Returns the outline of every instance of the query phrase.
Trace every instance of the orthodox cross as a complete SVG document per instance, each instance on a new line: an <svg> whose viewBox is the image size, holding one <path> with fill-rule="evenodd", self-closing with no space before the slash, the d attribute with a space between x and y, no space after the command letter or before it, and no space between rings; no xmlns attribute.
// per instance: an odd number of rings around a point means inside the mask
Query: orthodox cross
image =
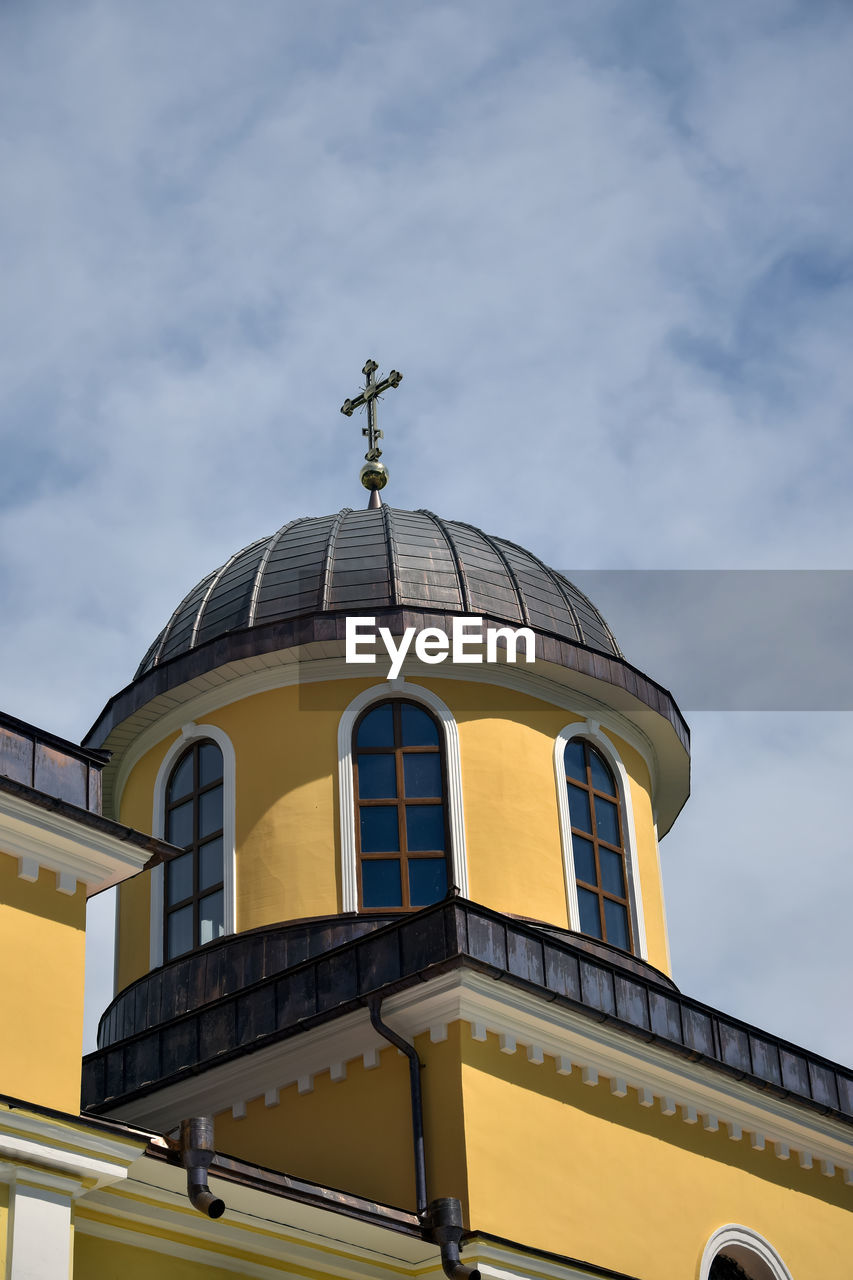
<svg viewBox="0 0 853 1280"><path fill-rule="evenodd" d="M373 463L378 462L382 452L377 442L383 437L383 432L377 428L376 402L379 396L389 388L396 388L402 380L402 374L395 370L379 383L376 378L377 364L373 359L368 359L362 371L365 376L365 389L353 399L347 399L341 407L341 412L349 418L357 408L367 405L368 425L361 431L368 441L368 449L365 457L367 461Z"/></svg>

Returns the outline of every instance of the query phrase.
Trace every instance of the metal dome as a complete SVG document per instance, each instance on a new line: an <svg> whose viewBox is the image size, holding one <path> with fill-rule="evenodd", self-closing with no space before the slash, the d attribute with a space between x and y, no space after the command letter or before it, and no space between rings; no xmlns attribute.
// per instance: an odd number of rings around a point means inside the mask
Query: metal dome
<svg viewBox="0 0 853 1280"><path fill-rule="evenodd" d="M517 626L524 625L617 658L622 655L602 615L574 585L525 549L462 522L446 521L425 510L413 512L383 506L378 509L343 510L335 515L299 518L242 549L195 586L182 601L147 652L136 673L135 679L174 659L230 633L298 617L328 613L366 613L397 608L483 616Z"/></svg>

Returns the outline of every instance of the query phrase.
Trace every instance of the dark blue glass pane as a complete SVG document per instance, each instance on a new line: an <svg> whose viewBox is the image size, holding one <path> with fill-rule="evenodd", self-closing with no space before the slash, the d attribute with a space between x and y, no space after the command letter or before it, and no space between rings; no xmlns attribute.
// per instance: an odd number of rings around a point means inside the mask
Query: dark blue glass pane
<svg viewBox="0 0 853 1280"><path fill-rule="evenodd" d="M617 809L616 804L597 795L594 799L597 831L599 839L618 846L620 842L619 837Z"/></svg>
<svg viewBox="0 0 853 1280"><path fill-rule="evenodd" d="M223 825L223 790L221 785L199 796L199 840L221 829Z"/></svg>
<svg viewBox="0 0 853 1280"><path fill-rule="evenodd" d="M568 782L569 806L572 826L591 834L592 830L591 817L588 792Z"/></svg>
<svg viewBox="0 0 853 1280"><path fill-rule="evenodd" d="M219 884L223 879L223 842L221 836L200 847L199 854L199 890L203 892L214 885Z"/></svg>
<svg viewBox="0 0 853 1280"><path fill-rule="evenodd" d="M407 797L440 797L442 793L441 762L439 753L404 754L404 773L405 793Z"/></svg>
<svg viewBox="0 0 853 1280"><path fill-rule="evenodd" d="M220 749L215 743L205 742L199 748L199 785L203 787L223 777L223 770L222 755Z"/></svg>
<svg viewBox="0 0 853 1280"><path fill-rule="evenodd" d="M224 895L223 890L219 890L202 899L199 904L199 944L202 945L224 935Z"/></svg>
<svg viewBox="0 0 853 1280"><path fill-rule="evenodd" d="M587 782L583 742L576 739L567 744L565 750L565 770L567 777L583 783Z"/></svg>
<svg viewBox="0 0 853 1280"><path fill-rule="evenodd" d="M192 792L193 788L193 758L191 749L183 758L172 775L169 790L169 801L175 801Z"/></svg>
<svg viewBox="0 0 853 1280"><path fill-rule="evenodd" d="M402 720L402 745L407 746L435 746L439 745L438 727L431 715L419 708L410 704L403 704L401 708Z"/></svg>
<svg viewBox="0 0 853 1280"><path fill-rule="evenodd" d="M167 878L167 904L171 905L192 896L193 892L193 864L194 854L190 851L167 864L166 872Z"/></svg>
<svg viewBox="0 0 853 1280"><path fill-rule="evenodd" d="M398 907L402 906L402 892L399 860L393 859L366 859L361 861L362 891L362 899L364 908Z"/></svg>
<svg viewBox="0 0 853 1280"><path fill-rule="evenodd" d="M394 747L392 707L390 703L384 703L368 713L360 723L357 738L357 746L361 748L370 747Z"/></svg>
<svg viewBox="0 0 853 1280"><path fill-rule="evenodd" d="M420 858L409 861L409 884L410 904L416 907L429 905L442 899L447 892L447 880L446 863L444 858Z"/></svg>
<svg viewBox="0 0 853 1280"><path fill-rule="evenodd" d="M629 939L627 913L625 907L605 898L604 906L606 933L606 940L613 945L625 950L629 950Z"/></svg>
<svg viewBox="0 0 853 1280"><path fill-rule="evenodd" d="M193 840L193 803L190 801L179 806L170 812L167 822L166 840L179 847L184 847L191 844Z"/></svg>
<svg viewBox="0 0 853 1280"><path fill-rule="evenodd" d="M597 938L602 938L599 910L599 900L597 895L587 890L578 887L577 891L580 914L580 922L581 932Z"/></svg>
<svg viewBox="0 0 853 1280"><path fill-rule="evenodd" d="M193 907L189 905L168 915L167 942L168 960L192 950L194 944L193 933Z"/></svg>
<svg viewBox="0 0 853 1280"><path fill-rule="evenodd" d="M361 806L360 814L361 849L363 853L384 852L396 852L400 850L397 806Z"/></svg>
<svg viewBox="0 0 853 1280"><path fill-rule="evenodd" d="M602 888L606 891L622 898L626 897L623 870L623 860L621 855L600 847L598 852L602 878Z"/></svg>
<svg viewBox="0 0 853 1280"><path fill-rule="evenodd" d="M610 795L617 795L612 775L602 756L594 748L589 748L590 766L590 771L593 787Z"/></svg>
<svg viewBox="0 0 853 1280"><path fill-rule="evenodd" d="M444 850L444 828L443 805L406 805L407 841L407 848L412 852Z"/></svg>
<svg viewBox="0 0 853 1280"><path fill-rule="evenodd" d="M597 885L597 882L593 844L573 833L572 838L572 845L576 878L590 885Z"/></svg>
<svg viewBox="0 0 853 1280"><path fill-rule="evenodd" d="M359 754L358 759L358 785L360 798L370 799L397 798L395 754L388 754Z"/></svg>

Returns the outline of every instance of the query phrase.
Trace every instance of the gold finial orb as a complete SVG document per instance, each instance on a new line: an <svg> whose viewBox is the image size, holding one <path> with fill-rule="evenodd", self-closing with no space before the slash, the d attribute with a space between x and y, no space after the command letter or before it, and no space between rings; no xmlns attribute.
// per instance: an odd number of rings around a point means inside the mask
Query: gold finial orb
<svg viewBox="0 0 853 1280"><path fill-rule="evenodd" d="M374 491L381 490L387 484L389 477L388 469L380 460L366 462L362 468L360 474L361 483L366 489Z"/></svg>

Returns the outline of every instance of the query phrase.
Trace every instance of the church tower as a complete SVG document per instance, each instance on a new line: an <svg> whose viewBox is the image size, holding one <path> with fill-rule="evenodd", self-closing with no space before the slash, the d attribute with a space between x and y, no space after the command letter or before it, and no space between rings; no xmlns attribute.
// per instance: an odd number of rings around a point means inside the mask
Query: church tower
<svg viewBox="0 0 853 1280"><path fill-rule="evenodd" d="M192 1117L210 1117L222 1156L408 1213L442 1249L447 1275L626 1276L653 1280L745 1274L753 1280L849 1275L853 1075L687 996L671 973L658 847L689 795L689 731L670 693L630 664L594 603L532 552L462 521L385 505L375 402L401 375L378 382L371 360L364 391L343 412L367 405L369 508L293 519L234 554L188 592L145 654L132 682L106 705L85 746L113 753L103 775L106 814L173 847L118 890L116 996L101 1020L98 1050L84 1060L83 1109L167 1134Z"/></svg>

